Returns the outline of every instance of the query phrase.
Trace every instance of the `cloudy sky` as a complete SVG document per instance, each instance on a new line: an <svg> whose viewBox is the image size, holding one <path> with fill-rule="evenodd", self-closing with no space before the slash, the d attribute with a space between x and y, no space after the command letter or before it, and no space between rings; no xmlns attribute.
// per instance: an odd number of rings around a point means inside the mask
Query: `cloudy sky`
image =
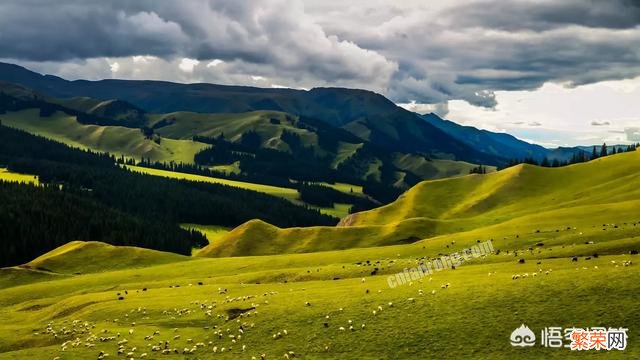
<svg viewBox="0 0 640 360"><path fill-rule="evenodd" d="M3 0L0 4L0 60L17 63L34 70L73 79L127 78L302 88L337 86L364 88L379 92L405 107L418 112L434 111L458 123L514 134L521 138L548 146L640 141L640 0L580 0L544 1L462 0L458 1L308 0L239 1L235 0L110 0Z"/></svg>

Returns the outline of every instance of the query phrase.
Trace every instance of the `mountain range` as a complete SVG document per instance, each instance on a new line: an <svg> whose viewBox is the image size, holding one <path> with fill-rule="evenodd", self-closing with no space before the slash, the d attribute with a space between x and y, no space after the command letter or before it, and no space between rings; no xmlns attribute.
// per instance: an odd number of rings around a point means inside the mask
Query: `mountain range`
<svg viewBox="0 0 640 360"><path fill-rule="evenodd" d="M80 80L70 81L51 75L42 75L13 64L0 63L0 80L25 86L50 97L61 99L65 98L88 97L104 101L111 100L125 101L148 113L194 112L199 113L243 113L262 110L282 112L321 121L333 127L345 130L359 138L384 149L406 153L419 153L435 158L457 160L478 164L502 166L512 159L530 157L540 160L551 154L551 150L519 140L512 136L460 125L441 118L434 114L419 115L399 107L382 95L367 90L339 88L316 88L305 90L218 85L202 83L184 84L160 81L120 80L106 80L94 81Z"/></svg>

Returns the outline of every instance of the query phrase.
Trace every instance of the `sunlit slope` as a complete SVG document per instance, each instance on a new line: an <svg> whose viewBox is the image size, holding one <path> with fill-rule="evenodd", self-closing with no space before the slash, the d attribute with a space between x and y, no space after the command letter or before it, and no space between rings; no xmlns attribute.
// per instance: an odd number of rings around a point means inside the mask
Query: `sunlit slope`
<svg viewBox="0 0 640 360"><path fill-rule="evenodd" d="M427 159L424 157L411 154L397 154L394 164L400 169L407 170L425 179L436 179L464 175L469 174L470 170L477 166L477 165L462 161L457 161L442 159ZM495 171L495 167L487 166L487 171L491 172Z"/></svg>
<svg viewBox="0 0 640 360"><path fill-rule="evenodd" d="M471 351L477 358L498 359L582 358L585 353L539 346L523 349L509 346L509 334L523 322L537 332L546 326L577 327L598 326L627 327L640 321L635 296L639 292L637 256L620 254L589 259L581 256L577 264L566 256L601 252L606 242L589 245L543 247L540 252L530 253L525 239L501 249L520 252L527 261L522 265L507 251L474 260L454 270L445 270L405 285L390 289L387 276L415 266L422 259L438 256L440 252L459 251L470 244L462 240L448 249L443 248L453 237L407 245L305 254L208 259L204 258L148 267L79 275L25 280L17 286L0 287L0 357L4 359L95 359L103 352L115 357L120 346L135 358L159 358L240 359L264 356L268 359L277 359L292 350L296 358L325 359L456 359L468 357ZM605 352L607 358L637 358L640 351L637 342L629 340L626 351ZM236 319L228 319L239 309L245 309L246 314ZM529 277L512 280L513 274L525 274ZM171 349L168 355L161 354L165 344ZM377 275L370 274L374 268L379 268ZM623 266L630 259L634 265Z"/></svg>
<svg viewBox="0 0 640 360"><path fill-rule="evenodd" d="M252 221L244 224L210 245L201 252L200 256L235 256L316 251L400 244L450 234L473 241L478 240L528 238L533 245L541 239L549 239L539 234L551 233L554 242L579 243L598 238L609 227L601 224L635 224L632 231L640 231L635 225L640 219L640 151L607 157L587 163L561 168L543 168L526 165L520 165L495 173L423 182L410 190L392 204L366 212L348 216L336 228L316 227L300 229L280 229L261 222ZM638 234L631 232L624 237L632 238Z"/></svg>
<svg viewBox="0 0 640 360"><path fill-rule="evenodd" d="M38 180L37 176L25 174L15 173L10 171L5 168L0 168L0 181L24 183L37 185L39 181Z"/></svg>
<svg viewBox="0 0 640 360"><path fill-rule="evenodd" d="M213 241L199 252L197 256L209 257L255 255L270 255L284 253L300 253L348 249L353 248L392 245L410 243L417 241L425 234L434 234L434 225L432 221L421 219L410 219L402 222L385 225L381 225L350 227L320 227L290 228L282 229L259 220L252 220Z"/></svg>
<svg viewBox="0 0 640 360"><path fill-rule="evenodd" d="M2 114L2 121L4 125L20 129L30 133L43 136L66 144L75 147L107 152L128 157L133 157L139 160L143 157L155 161L167 162L171 161L189 163L193 162L194 155L209 145L189 140L179 140L162 138L159 144L152 140L146 139L140 130L136 129L117 126L84 125L77 122L75 117L59 112L55 113L49 117L40 117L37 109L30 109L21 111Z"/></svg>
<svg viewBox="0 0 640 360"><path fill-rule="evenodd" d="M128 165L127 168L133 171L145 174L163 177L193 181L216 183L255 191L262 192L267 194L284 198L290 200L295 200L299 198L299 194L296 189L279 187L268 185L258 184L232 180L217 178L206 176L170 171L165 170Z"/></svg>
<svg viewBox="0 0 640 360"><path fill-rule="evenodd" d="M306 146L311 146L318 150L318 144L317 135L311 131L304 129L295 126L296 117L285 113L272 111L255 111L246 113L232 114L211 114L187 112L179 112L157 115L150 115L150 125L156 128L155 132L163 137L187 140L192 139L194 135L209 137L217 137L224 134L225 139L235 142L240 141L243 134L252 131L258 133L263 141L262 146L283 151L290 151L289 146L280 138L284 130L297 134ZM163 122L165 126L160 126Z"/></svg>
<svg viewBox="0 0 640 360"><path fill-rule="evenodd" d="M136 247L114 246L99 242L73 241L55 249L35 259L23 267L62 274L72 274L102 272L128 268L143 267L187 260L190 258L180 255Z"/></svg>
<svg viewBox="0 0 640 360"><path fill-rule="evenodd" d="M486 175L471 175L459 178L428 181L423 182L406 192L395 202L383 207L351 216L345 223L352 226L382 224L410 218L426 218L452 221L463 220L473 225L497 223L520 216L558 209L582 206L615 203L629 200L640 199L640 151L601 158L590 162L558 168L545 168L528 165L520 165Z"/></svg>

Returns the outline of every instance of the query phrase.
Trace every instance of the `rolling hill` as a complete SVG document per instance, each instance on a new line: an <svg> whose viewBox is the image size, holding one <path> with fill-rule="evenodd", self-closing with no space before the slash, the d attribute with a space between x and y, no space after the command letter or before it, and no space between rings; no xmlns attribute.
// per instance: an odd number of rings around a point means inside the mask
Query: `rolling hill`
<svg viewBox="0 0 640 360"><path fill-rule="evenodd" d="M316 88L308 91L288 89L269 89L208 84L181 84L157 81L105 80L97 81L69 81L53 76L44 76L15 65L2 63L0 67L0 80L22 85L56 98L89 97L104 100L118 99L128 102L145 111L153 113L168 113L180 111L188 111L204 113L236 113L260 110L274 110L320 120L332 126L342 128L375 145L392 151L425 153L432 156L492 165L504 164L506 159L482 153L422 120L418 115L400 108L381 95L364 90L335 88Z"/></svg>
<svg viewBox="0 0 640 360"><path fill-rule="evenodd" d="M636 225L640 208L640 193L637 174L640 170L640 150L601 158L590 162L559 168L545 168L522 164L495 173L421 182L390 204L370 211L353 214L342 220L337 228L279 229L260 222L251 221L235 229L200 252L201 256L238 256L315 251L353 247L391 245L454 234L459 238L472 239L502 238L535 244L541 233L557 233L559 237L567 237L580 244L614 226L620 236L634 237L640 230Z"/></svg>
<svg viewBox="0 0 640 360"><path fill-rule="evenodd" d="M282 112L265 110L233 114L208 114L189 112L177 112L165 114L148 114L131 104L118 100L101 100L85 97L78 97L63 99L48 98L35 91L16 84L0 83L3 113L0 119L6 125L59 141L74 147L113 154L128 162L138 163L166 170L175 170L175 164L183 164L179 171L293 189L299 181L330 184L345 183L364 188L368 195L381 202L387 203L395 199L400 193L421 180L468 174L476 165L465 162L433 158L417 153L390 152L345 130L315 119ZM356 201L334 201L333 214L343 216ZM327 208L327 204L309 204ZM370 204L356 208L372 208ZM221 173L209 173L210 169Z"/></svg>
<svg viewBox="0 0 640 360"><path fill-rule="evenodd" d="M25 268L62 274L77 275L82 273L105 272L129 268L144 267L188 260L189 258L181 255L136 247L120 246L115 246L99 242L73 241L40 256L21 267Z"/></svg>

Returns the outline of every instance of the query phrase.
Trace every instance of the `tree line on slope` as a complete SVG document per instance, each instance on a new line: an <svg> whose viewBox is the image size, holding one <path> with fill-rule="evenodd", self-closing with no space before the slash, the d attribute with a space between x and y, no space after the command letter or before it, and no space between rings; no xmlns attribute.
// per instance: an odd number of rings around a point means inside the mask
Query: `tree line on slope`
<svg viewBox="0 0 640 360"><path fill-rule="evenodd" d="M591 153L583 152L578 152L572 155L572 158L567 161L561 161L557 159L549 160L547 157L539 161L533 158L515 159L509 161L506 167L509 167L524 163L544 167L561 167L573 164L586 162L599 158L626 152L634 151L638 148L640 148L640 144L632 144L625 146L609 146L605 143L601 146L593 146Z"/></svg>
<svg viewBox="0 0 640 360"><path fill-rule="evenodd" d="M17 199L6 195L7 206L3 207L0 216L8 218L8 214L21 214L21 222L8 222L3 225L3 247L13 254L20 249L27 252L11 261L22 261L36 256L57 246L62 237L67 241L82 240L117 241L116 245L129 244L187 254L192 246L200 246L205 243L201 235L181 230L178 223L197 223L228 226L236 226L251 219L258 218L283 227L319 225L334 225L337 219L321 214L316 210L305 208L266 194L215 184L168 179L135 173L122 169L111 155L75 149L22 131L5 127L0 124L0 167L8 167L11 171L37 175L41 182L53 187L45 191L29 185L18 185L25 190L15 192ZM117 222L96 222L98 230L88 234L96 237L84 238L88 233L78 231L84 218L71 211L73 201L86 205L78 209L94 209L97 218L109 213ZM149 237L140 237L140 230L132 231L128 237L126 229L134 228L132 224L122 221L129 217L148 230ZM30 218L24 205L32 202L49 206ZM60 217L54 199L56 191L70 197L60 203L70 205L62 208ZM20 244L27 244L36 237L51 246L29 248ZM49 235L47 229L54 229L59 235L47 243ZM26 226L30 222L39 222L42 226ZM174 238L182 244L178 247L170 238ZM153 235L166 234L154 240ZM1 184L5 192L9 185ZM10 250L7 246L14 246L14 250ZM68 232L60 233L65 228ZM113 214L124 214L119 217Z"/></svg>

